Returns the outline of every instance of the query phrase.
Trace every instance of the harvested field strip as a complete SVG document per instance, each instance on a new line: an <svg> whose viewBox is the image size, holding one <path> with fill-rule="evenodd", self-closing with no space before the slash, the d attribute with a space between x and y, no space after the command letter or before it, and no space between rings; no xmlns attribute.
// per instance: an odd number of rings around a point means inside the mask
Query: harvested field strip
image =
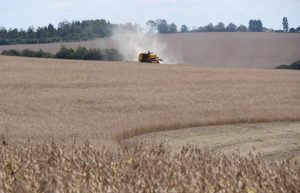
<svg viewBox="0 0 300 193"><path fill-rule="evenodd" d="M125 131L118 135L117 134L116 139L119 144L128 139L141 135L163 131L171 131L183 129L200 127L211 126L217 126L228 125L239 124L262 123L283 122L296 122L300 121L300 118L296 117L293 118L289 117L290 118L272 119L268 118L242 119L231 119L223 120L221 119L216 121L200 122L190 122L192 123L179 122L167 124L154 125L149 127L143 127Z"/></svg>
<svg viewBox="0 0 300 193"><path fill-rule="evenodd" d="M300 121L296 122L282 122L260 123L249 123L226 125L205 126L178 130L155 132L141 135L130 138L121 142L123 146L132 145L142 143L146 145L159 144L164 143L172 150L176 152L180 151L182 147L188 144L202 148L211 149L225 153L230 153L238 151L244 156L248 154L251 149L255 148L256 151L261 153L263 158L267 160L272 160L285 159L294 156L300 160Z"/></svg>

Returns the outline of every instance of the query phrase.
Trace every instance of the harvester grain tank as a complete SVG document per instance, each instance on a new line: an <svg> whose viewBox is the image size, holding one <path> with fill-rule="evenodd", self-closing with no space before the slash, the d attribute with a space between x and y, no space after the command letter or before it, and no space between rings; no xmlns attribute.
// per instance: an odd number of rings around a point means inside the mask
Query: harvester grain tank
<svg viewBox="0 0 300 193"><path fill-rule="evenodd" d="M159 62L164 60L161 59L155 54L149 51L146 53L140 53L138 58L139 62L148 63L161 63Z"/></svg>

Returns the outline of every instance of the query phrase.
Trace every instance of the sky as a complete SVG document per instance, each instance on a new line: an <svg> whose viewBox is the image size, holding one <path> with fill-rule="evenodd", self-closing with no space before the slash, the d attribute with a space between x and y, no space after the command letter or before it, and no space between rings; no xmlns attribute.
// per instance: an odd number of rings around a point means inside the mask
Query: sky
<svg viewBox="0 0 300 193"><path fill-rule="evenodd" d="M191 30L194 27L204 26L211 22L214 24L221 22L228 24L232 22L237 25L243 24L247 26L250 19L261 19L265 27L276 29L282 29L282 18L286 16L291 27L296 27L300 26L300 0L105 0L12 0L0 0L0 26L7 28L21 28L26 29L30 26L38 27L39 26L45 26L51 23L56 26L60 22L66 20L70 21L92 19L105 19L113 23L119 24L129 22L138 24L144 26L148 20L165 19L169 22L174 22L179 28L182 24L186 24Z"/></svg>

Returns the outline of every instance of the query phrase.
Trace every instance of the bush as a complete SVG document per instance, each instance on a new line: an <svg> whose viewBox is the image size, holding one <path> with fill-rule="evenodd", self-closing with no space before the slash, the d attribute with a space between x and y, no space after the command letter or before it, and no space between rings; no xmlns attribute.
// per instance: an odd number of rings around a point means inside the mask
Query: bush
<svg viewBox="0 0 300 193"><path fill-rule="evenodd" d="M11 56L22 56L22 53L20 51L13 49L9 49L11 50L6 50L2 51L2 55Z"/></svg>
<svg viewBox="0 0 300 193"><path fill-rule="evenodd" d="M35 57L35 52L31 50L27 49L26 49L22 51L22 56L29 57Z"/></svg>
<svg viewBox="0 0 300 193"><path fill-rule="evenodd" d="M57 53L56 52L55 58L64 59L70 59L74 58L74 51L71 47L71 49L68 49L64 46L63 45Z"/></svg>
<svg viewBox="0 0 300 193"><path fill-rule="evenodd" d="M123 56L115 49L106 49L104 50L103 51L104 56L104 60L111 61L119 61L123 60Z"/></svg>
<svg viewBox="0 0 300 193"><path fill-rule="evenodd" d="M79 47L75 50L71 48L69 48L69 49L64 46L62 46L55 56L55 58L64 59L72 59L91 60L97 60L116 61L120 61L124 58L123 57L119 52L118 50L114 49L89 49L89 50L84 47Z"/></svg>
<svg viewBox="0 0 300 193"><path fill-rule="evenodd" d="M75 53L74 54L74 59L80 59L85 60L86 58L86 54L87 56L88 50L84 47L78 47Z"/></svg>
<svg viewBox="0 0 300 193"><path fill-rule="evenodd" d="M41 58L48 58L69 59L90 60L98 60L115 61L119 61L123 60L123 57L119 51L115 49L89 49L89 50L84 47L78 47L75 51L73 48L69 48L69 49L64 46L62 46L58 52L54 55L50 53L44 51L40 49L39 51L33 51L28 49L24 49L24 50L20 52L20 51L12 49L10 50L4 50L1 55L14 56L34 57Z"/></svg>
<svg viewBox="0 0 300 193"><path fill-rule="evenodd" d="M300 60L297 61L292 63L293 64L287 65L288 64L281 65L275 68L278 69L287 69L300 70Z"/></svg>
<svg viewBox="0 0 300 193"><path fill-rule="evenodd" d="M300 60L297 61L292 63L291 65L291 69L300 69Z"/></svg>
<svg viewBox="0 0 300 193"><path fill-rule="evenodd" d="M13 49L9 50L6 50L2 51L2 55L13 56L19 56L30 57L47 58L52 58L54 57L53 54L46 52L44 52L43 50L35 51L34 51L27 49L22 50L24 51L20 51Z"/></svg>

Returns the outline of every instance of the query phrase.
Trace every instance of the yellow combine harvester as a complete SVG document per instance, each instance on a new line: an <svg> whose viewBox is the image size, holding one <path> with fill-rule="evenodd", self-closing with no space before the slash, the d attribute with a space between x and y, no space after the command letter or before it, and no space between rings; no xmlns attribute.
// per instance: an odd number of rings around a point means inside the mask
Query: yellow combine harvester
<svg viewBox="0 0 300 193"><path fill-rule="evenodd" d="M161 63L159 62L164 60L161 59L155 54L149 51L147 52L149 53L140 53L139 55L139 59L138 57L139 62L148 63Z"/></svg>

